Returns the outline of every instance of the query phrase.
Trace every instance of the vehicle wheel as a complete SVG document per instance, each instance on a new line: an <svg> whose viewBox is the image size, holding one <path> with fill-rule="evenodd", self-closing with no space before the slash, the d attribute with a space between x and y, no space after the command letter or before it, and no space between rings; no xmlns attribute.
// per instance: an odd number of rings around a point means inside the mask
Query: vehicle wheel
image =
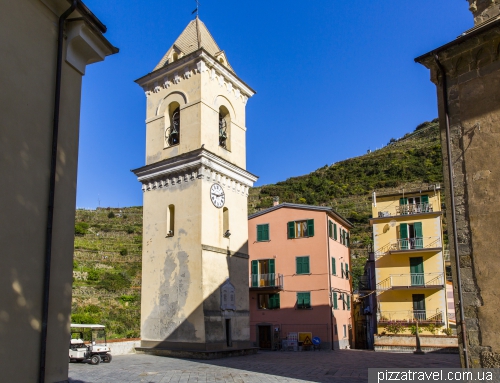
<svg viewBox="0 0 500 383"><path fill-rule="evenodd" d="M90 359L90 364L94 365L98 365L99 364L101 360L99 355L93 355Z"/></svg>
<svg viewBox="0 0 500 383"><path fill-rule="evenodd" d="M104 357L103 362L106 363L110 363L112 359L112 355L110 354L106 354Z"/></svg>

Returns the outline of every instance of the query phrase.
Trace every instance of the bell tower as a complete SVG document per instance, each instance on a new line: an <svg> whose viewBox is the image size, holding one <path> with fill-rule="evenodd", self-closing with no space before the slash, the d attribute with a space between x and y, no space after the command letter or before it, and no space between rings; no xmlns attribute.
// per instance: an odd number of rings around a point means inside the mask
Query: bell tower
<svg viewBox="0 0 500 383"><path fill-rule="evenodd" d="M202 21L198 17L189 23L152 72L135 81L144 89L146 97L146 165L133 171L143 186L143 239L141 325L142 350L146 352L189 355L193 352L228 352L250 348L249 325L247 201L249 189L258 178L246 171L246 141L245 110L247 101L255 92L238 77L229 63L224 51L220 49Z"/></svg>

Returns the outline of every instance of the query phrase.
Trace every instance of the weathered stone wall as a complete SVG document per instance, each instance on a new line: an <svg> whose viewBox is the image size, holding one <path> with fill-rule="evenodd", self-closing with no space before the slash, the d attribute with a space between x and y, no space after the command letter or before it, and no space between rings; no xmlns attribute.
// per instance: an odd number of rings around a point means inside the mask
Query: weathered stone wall
<svg viewBox="0 0 500 383"><path fill-rule="evenodd" d="M474 37L466 39L439 53L439 58L446 72L453 173L458 246L461 268L461 281L467 337L467 349L472 367L500 367L500 336L499 315L500 299L497 287L497 277L500 273L500 264L497 259L497 239L495 231L500 221L500 195L498 191L500 184L500 151L498 146L500 142L500 62L499 58L500 40L500 28L496 27ZM438 88L438 99L446 192L446 205L451 206L446 147L446 122L443 96L441 90L442 78L432 56L428 56L421 62L431 70L431 78ZM451 259L454 286L458 286L453 241L450 240ZM463 364L462 329L457 325L462 360ZM457 288L454 287L457 316L460 324ZM450 239L454 235L452 225L448 226ZM451 223L451 208L447 210L447 219Z"/></svg>

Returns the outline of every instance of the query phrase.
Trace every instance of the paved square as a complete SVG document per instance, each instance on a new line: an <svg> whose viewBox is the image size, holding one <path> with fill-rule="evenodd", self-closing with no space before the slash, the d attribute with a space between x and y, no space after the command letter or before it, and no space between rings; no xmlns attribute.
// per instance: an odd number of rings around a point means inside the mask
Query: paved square
<svg viewBox="0 0 500 383"><path fill-rule="evenodd" d="M459 355L437 354L416 355L412 354L383 353L364 350L340 350L338 351L301 352L260 352L256 355L236 357L205 361L182 359L144 355L131 355L115 356L110 364L102 363L96 366L80 363L71 363L69 369L70 383L142 382L146 383L189 382L352 382L367 382L368 368L417 368L427 367L460 368Z"/></svg>

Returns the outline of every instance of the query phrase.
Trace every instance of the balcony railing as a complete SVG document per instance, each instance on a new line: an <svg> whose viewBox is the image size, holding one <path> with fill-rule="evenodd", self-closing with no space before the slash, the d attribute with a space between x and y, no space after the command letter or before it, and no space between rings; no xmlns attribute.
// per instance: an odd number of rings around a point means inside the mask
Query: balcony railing
<svg viewBox="0 0 500 383"><path fill-rule="evenodd" d="M378 212L378 216L379 218L395 216L404 215L408 215L425 213L434 212L433 205L430 203L420 203L418 204L414 204L400 205L387 210Z"/></svg>
<svg viewBox="0 0 500 383"><path fill-rule="evenodd" d="M389 277L378 283L376 287L377 291L381 292L392 289L401 288L423 288L444 287L444 273L436 273L420 273L398 274L391 274Z"/></svg>
<svg viewBox="0 0 500 383"><path fill-rule="evenodd" d="M270 273L268 274L252 274L250 277L250 287L258 289L274 289L283 290L283 275L275 273Z"/></svg>
<svg viewBox="0 0 500 383"><path fill-rule="evenodd" d="M379 323L397 322L404 323L413 323L418 321L420 323L444 323L444 316L442 311L438 309L434 311L422 310L412 310L390 311L382 311L377 314L377 319Z"/></svg>
<svg viewBox="0 0 500 383"><path fill-rule="evenodd" d="M411 250L411 251L420 249L433 248L438 248L442 247L441 238L439 237L424 237L420 238L416 238L400 239L394 240L375 251L375 257L378 258L392 251Z"/></svg>

